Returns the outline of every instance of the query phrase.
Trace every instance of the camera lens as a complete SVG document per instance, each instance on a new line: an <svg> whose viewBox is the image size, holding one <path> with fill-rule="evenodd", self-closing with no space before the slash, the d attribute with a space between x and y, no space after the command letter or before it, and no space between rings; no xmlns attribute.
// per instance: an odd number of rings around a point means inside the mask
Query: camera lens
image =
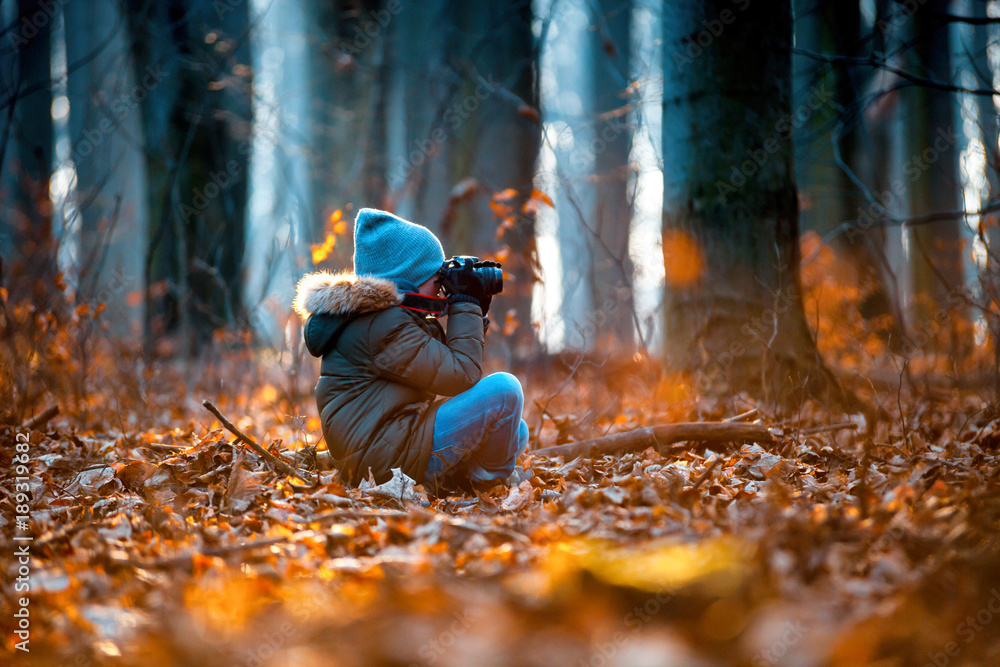
<svg viewBox="0 0 1000 667"><path fill-rule="evenodd" d="M501 292L503 288L503 275L501 269L489 266L477 268L476 271L483 282L487 294L494 295Z"/></svg>

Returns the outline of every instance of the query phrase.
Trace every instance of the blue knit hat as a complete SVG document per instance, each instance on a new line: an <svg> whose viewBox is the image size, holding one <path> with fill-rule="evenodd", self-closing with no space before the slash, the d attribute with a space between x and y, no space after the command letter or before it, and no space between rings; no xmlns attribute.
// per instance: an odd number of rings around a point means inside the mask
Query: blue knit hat
<svg viewBox="0 0 1000 667"><path fill-rule="evenodd" d="M364 208L357 213L354 234L354 270L357 275L368 275L388 279L396 283L401 291L414 291L439 271L445 259L444 251L438 238L427 228L404 220L386 211Z"/></svg>

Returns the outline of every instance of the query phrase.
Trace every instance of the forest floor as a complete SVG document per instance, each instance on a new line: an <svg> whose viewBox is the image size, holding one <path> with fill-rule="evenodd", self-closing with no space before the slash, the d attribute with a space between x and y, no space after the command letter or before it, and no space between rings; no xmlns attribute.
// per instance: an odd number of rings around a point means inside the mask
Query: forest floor
<svg viewBox="0 0 1000 667"><path fill-rule="evenodd" d="M124 413L113 399L129 389L104 384L111 397L93 396L86 415L71 406L41 429L0 426L0 533L5 571L0 613L4 653L39 664L372 665L975 665L1000 663L1000 421L994 407L977 396L908 397L900 391L882 403L891 416L869 425L861 415L835 414L808 401L792 414L774 413L742 396L725 402L699 399L664 388L662 382L625 395L618 414L591 426L598 433L679 420L721 420L757 407L755 419L776 429L778 444L692 445L681 453L654 450L570 462L534 451L523 461L536 475L519 486L472 497L429 498L420 487L392 484L366 489L344 488L334 471L323 472L318 489L302 489L240 443L199 405L207 397L241 428L307 471L319 429L310 395L290 400L278 387L261 381L251 392L221 391L219 381L190 383L185 399L144 386L145 412ZM590 393L566 383L566 393L551 400L552 387L529 389L527 413L534 437L547 445L566 439ZM28 440L30 507L27 533L16 526L16 442ZM20 598L29 599L30 654L16 650ZM18 548L29 551L28 592L15 592ZM552 418L537 429L540 404ZM849 420L857 429L823 427Z"/></svg>

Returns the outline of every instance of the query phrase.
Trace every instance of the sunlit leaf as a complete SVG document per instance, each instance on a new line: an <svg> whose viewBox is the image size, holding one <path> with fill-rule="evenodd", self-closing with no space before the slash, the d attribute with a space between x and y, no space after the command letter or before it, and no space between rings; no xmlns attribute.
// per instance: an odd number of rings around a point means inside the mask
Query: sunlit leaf
<svg viewBox="0 0 1000 667"><path fill-rule="evenodd" d="M662 249L665 271L665 279L667 283L676 286L684 286L694 282L700 278L704 269L704 261L702 252L697 240L687 233L679 230L668 230L663 234Z"/></svg>

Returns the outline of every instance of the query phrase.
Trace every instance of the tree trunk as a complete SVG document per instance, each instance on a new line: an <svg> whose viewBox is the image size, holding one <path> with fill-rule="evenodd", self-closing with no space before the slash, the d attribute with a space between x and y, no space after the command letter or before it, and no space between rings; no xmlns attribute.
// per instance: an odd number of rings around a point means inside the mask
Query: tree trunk
<svg viewBox="0 0 1000 667"><path fill-rule="evenodd" d="M629 89L631 85L631 23L633 4L631 0L598 0L592 35L597 43L590 49L593 60L590 65L596 130L594 166L595 192L594 217L588 222L591 262L590 287L594 308L615 311L598 333L596 348L602 352L629 357L634 350L634 313L632 296L633 274L629 250L629 237L632 209L627 190L630 182L631 121L633 117Z"/></svg>
<svg viewBox="0 0 1000 667"><path fill-rule="evenodd" d="M251 109L250 28L249 3L202 3L192 0L176 3L155 3L148 0L128 0L128 13L136 75L144 90L136 104L141 107L146 165L150 175L149 193L144 203L153 221L143 268L150 286L145 332L148 345L169 329L178 335L182 358L194 351L196 340L206 340L214 330L236 321L241 311L243 253L250 150Z"/></svg>
<svg viewBox="0 0 1000 667"><path fill-rule="evenodd" d="M502 327L509 323L515 331L504 341L512 358L526 358L534 346L534 333L529 321L535 262L534 215L523 207L531 195L540 136L537 113L536 52L531 27L531 2L512 3L495 1L473 3L444 0L405 7L399 23L391 26L392 89L388 97L389 179L398 213L439 232L447 254L499 255L508 276L503 294L495 301L490 317ZM503 200L509 222L502 230L491 203L494 194L512 190L517 194Z"/></svg>
<svg viewBox="0 0 1000 667"><path fill-rule="evenodd" d="M71 156L76 175L75 213L68 212L69 231L63 241L75 244L75 275L67 276L76 289L76 302L106 305L104 319L113 324L118 334L138 335L143 317L143 304L127 297L131 293L142 291L144 283L140 249L144 247L147 235L146 172L141 140L142 134L138 102L141 94L159 85L157 73L136 74L130 53L126 20L118 3L98 3L70 0L63 5L65 27L67 64L70 69L67 80Z"/></svg>
<svg viewBox="0 0 1000 667"><path fill-rule="evenodd" d="M254 15L253 72L255 96L250 205L247 229L247 254L244 269L246 288L244 300L257 334L271 345L283 345L287 320L274 315L284 313L293 296L296 281L310 266L309 241L316 224L312 219L314 209L313 164L310 154L313 146L310 89L312 79L310 43L315 38L310 29L312 19L303 0L278 0L268 4L266 14Z"/></svg>
<svg viewBox="0 0 1000 667"><path fill-rule="evenodd" d="M956 127L956 100L953 93L916 85L910 92L908 122L911 169L909 187L910 212L913 217L960 209L962 188L958 175L959 147L955 138L960 129ZM953 309L957 301L948 294L964 288L960 220L947 220L913 227L909 235L909 251L914 299L914 315L916 323L925 323L936 318L936 313ZM913 42L913 71L939 81L950 82L952 77L951 45L949 25L940 15L949 13L949 0L928 0L912 16Z"/></svg>
<svg viewBox="0 0 1000 667"><path fill-rule="evenodd" d="M11 20L3 20L10 27L4 41L3 71L0 77L1 99L12 104L0 111L2 134L0 138L0 167L7 185L0 201L10 203L2 215L4 225L0 232L0 257L8 262L6 267L0 267L0 284L7 288L13 299L30 298L40 305L55 278L56 266L49 187L52 167L53 128L52 115L52 90L50 85L51 41L56 8L40 0L19 0L10 8Z"/></svg>
<svg viewBox="0 0 1000 667"><path fill-rule="evenodd" d="M856 286L860 293L856 306L862 318L873 324L881 338L891 346L902 341L901 321L892 272L885 254L886 237L880 209L870 205L863 195L865 189L877 197L889 190L889 153L882 141L884 116L866 118L862 98L872 80L871 69L843 62L825 63L806 56L797 56L795 60L798 72L797 99L793 99L793 108L797 108L817 90L830 97L830 102L817 113L813 113L796 134L796 166L801 189L806 190L801 225L823 236L840 229L830 243L846 270L835 278L842 284ZM795 26L796 42L805 50L847 58L865 57L873 46L870 40L863 39L860 2L825 0L819 3L798 0ZM845 223L855 225L846 231L840 230Z"/></svg>
<svg viewBox="0 0 1000 667"><path fill-rule="evenodd" d="M840 389L820 362L804 316L799 282L798 207L791 148L791 70L792 16L790 0L778 3L750 4L737 16L732 8L716 12L711 5L690 1L664 5L664 114L663 118L664 192L663 248L667 281L665 292L665 354L668 365L694 373L692 381L698 390L747 391L784 403L810 393L829 392L831 398L842 398ZM717 20L726 34L702 47L696 36Z"/></svg>

